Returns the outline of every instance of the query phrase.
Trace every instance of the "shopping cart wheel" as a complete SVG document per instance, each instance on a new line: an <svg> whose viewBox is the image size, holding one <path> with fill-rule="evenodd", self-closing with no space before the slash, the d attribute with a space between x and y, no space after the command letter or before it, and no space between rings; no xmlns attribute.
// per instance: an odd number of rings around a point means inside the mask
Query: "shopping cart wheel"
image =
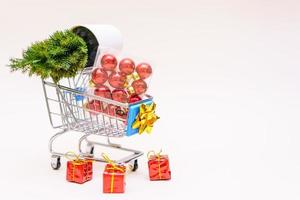
<svg viewBox="0 0 300 200"><path fill-rule="evenodd" d="M134 172L135 171L138 169L138 160L137 159L133 161L132 168L131 170Z"/></svg>
<svg viewBox="0 0 300 200"><path fill-rule="evenodd" d="M57 170L61 167L61 160L60 156L52 155L51 160L51 165L52 169Z"/></svg>

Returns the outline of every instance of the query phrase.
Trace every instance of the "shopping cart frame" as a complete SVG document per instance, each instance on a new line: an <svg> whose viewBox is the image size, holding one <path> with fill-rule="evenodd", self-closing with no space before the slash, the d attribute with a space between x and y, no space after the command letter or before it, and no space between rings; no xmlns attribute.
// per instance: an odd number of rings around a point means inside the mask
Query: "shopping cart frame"
<svg viewBox="0 0 300 200"><path fill-rule="evenodd" d="M95 146L99 146L111 148L129 152L132 154L114 161L117 163L129 164L128 165L133 172L138 169L138 158L143 155L142 151L132 149L123 147L119 144L112 143L110 138L115 137L119 138L126 135L126 128L121 128L117 126L125 123L127 119L119 118L114 112L114 115L108 115L104 113L98 112L94 116L92 110L86 109L83 103L79 106L74 105L74 99L69 100L71 95L73 97L77 95L86 98L87 103L91 99L102 102L103 104L116 106L128 109L130 104L126 103L122 103L90 94L73 88L79 86L87 88L92 68L87 68L74 78L68 79L66 81L67 85L61 84L56 84L50 81L42 80L43 89L49 118L51 126L55 129L60 129L57 133L50 138L49 143L49 149L51 156L51 167L56 170L61 167L61 159L65 154L66 152L55 151L53 145L58 138L71 131L81 132L83 135L78 142L78 151L81 158L85 158L101 162L106 162L100 157L96 157L94 154L94 150ZM90 136L102 136L106 137L106 143L101 143L90 138ZM57 99L49 98L47 89L50 88L55 89ZM50 101L57 102L60 111L54 113L50 105ZM61 116L61 124L58 125L54 124L53 115ZM102 124L99 125L99 117L103 118ZM96 122L98 123L99 127L94 123L93 118L97 118ZM152 99L152 96L146 95L147 100ZM106 125L106 121L110 122L110 124ZM116 123L112 125L112 121L116 121ZM82 83L79 83L81 79ZM85 116L86 113L88 117Z"/></svg>

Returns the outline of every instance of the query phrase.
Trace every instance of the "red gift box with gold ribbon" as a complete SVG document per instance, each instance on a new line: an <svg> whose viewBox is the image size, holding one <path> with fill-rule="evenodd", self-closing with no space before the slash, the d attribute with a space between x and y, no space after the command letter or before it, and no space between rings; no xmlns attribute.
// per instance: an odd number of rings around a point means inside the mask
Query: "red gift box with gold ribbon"
<svg viewBox="0 0 300 200"><path fill-rule="evenodd" d="M86 182L92 179L93 173L93 165L92 160L80 159L79 156L75 156L76 158L76 159L68 161L67 164L67 173L66 178L68 181L77 183L81 184Z"/></svg>
<svg viewBox="0 0 300 200"><path fill-rule="evenodd" d="M105 169L103 173L103 193L124 193L125 191L125 180L126 166L120 164L116 164L114 161L110 160L106 154L102 154L103 157L106 162L108 162L108 164L106 164Z"/></svg>
<svg viewBox="0 0 300 200"><path fill-rule="evenodd" d="M126 167L122 165L117 165L107 164L104 171L103 176L103 193L124 193L125 191L125 175Z"/></svg>
<svg viewBox="0 0 300 200"><path fill-rule="evenodd" d="M149 173L149 177L151 181L162 180L170 180L171 178L171 173L169 164L169 160L168 155L161 155L160 152L156 154L154 151L152 151L148 153L148 163Z"/></svg>

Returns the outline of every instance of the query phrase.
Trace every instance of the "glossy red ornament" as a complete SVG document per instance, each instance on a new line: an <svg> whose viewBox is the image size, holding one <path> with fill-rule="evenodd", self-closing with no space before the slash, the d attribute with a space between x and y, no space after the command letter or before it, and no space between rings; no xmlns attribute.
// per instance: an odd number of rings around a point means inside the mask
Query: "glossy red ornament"
<svg viewBox="0 0 300 200"><path fill-rule="evenodd" d="M135 94L131 95L129 99L129 103L132 103L140 101L143 99L141 97Z"/></svg>
<svg viewBox="0 0 300 200"><path fill-rule="evenodd" d="M136 80L132 83L132 87L133 87L136 94L139 95L145 93L147 89L147 85L145 81L141 79L137 80Z"/></svg>
<svg viewBox="0 0 300 200"><path fill-rule="evenodd" d="M89 113L96 114L97 112L101 112L102 110L102 103L98 100L91 100L91 101L87 103L86 108L90 110L91 110L96 112L91 112Z"/></svg>
<svg viewBox="0 0 300 200"><path fill-rule="evenodd" d="M116 89L112 91L112 99L119 102L126 103L128 100L128 95L126 91L122 89Z"/></svg>
<svg viewBox="0 0 300 200"><path fill-rule="evenodd" d="M105 54L101 59L101 65L104 70L109 71L114 71L117 65L117 60L115 56L110 54Z"/></svg>
<svg viewBox="0 0 300 200"><path fill-rule="evenodd" d="M135 69L135 65L134 61L129 58L125 58L121 60L119 64L119 68L121 72L126 73L124 74L128 75L133 73Z"/></svg>
<svg viewBox="0 0 300 200"><path fill-rule="evenodd" d="M112 104L109 104L107 107L106 113L112 116L116 116L116 112L117 106Z"/></svg>
<svg viewBox="0 0 300 200"><path fill-rule="evenodd" d="M147 63L141 63L136 66L136 71L140 77L141 79L145 79L149 77L152 73L152 67Z"/></svg>
<svg viewBox="0 0 300 200"><path fill-rule="evenodd" d="M114 104L109 104L106 108L104 112L107 114L109 114L109 115L125 119L127 118L127 113L129 112L125 109L123 109L119 106L113 105Z"/></svg>
<svg viewBox="0 0 300 200"><path fill-rule="evenodd" d="M125 74L118 72L113 72L109 77L108 81L111 86L118 89L123 89L125 86L126 81L126 77Z"/></svg>
<svg viewBox="0 0 300 200"><path fill-rule="evenodd" d="M111 93L110 89L106 86L105 85L101 85L99 86L94 90L94 94L97 96L103 97L106 98L111 99Z"/></svg>
<svg viewBox="0 0 300 200"><path fill-rule="evenodd" d="M96 68L92 73L92 81L97 87L97 85L101 85L107 81L108 77L108 75L106 71L100 68Z"/></svg>
<svg viewBox="0 0 300 200"><path fill-rule="evenodd" d="M105 103L106 102L101 102L101 112L108 114L109 110L109 104Z"/></svg>

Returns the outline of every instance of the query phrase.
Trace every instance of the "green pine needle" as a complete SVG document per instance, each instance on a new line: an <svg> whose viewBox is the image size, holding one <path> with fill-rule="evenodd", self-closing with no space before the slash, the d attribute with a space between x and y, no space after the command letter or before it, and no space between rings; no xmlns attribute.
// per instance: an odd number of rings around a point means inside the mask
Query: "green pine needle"
<svg viewBox="0 0 300 200"><path fill-rule="evenodd" d="M85 66L87 62L88 56L88 51L87 46L84 40L69 30L63 31L58 31L51 35L48 39L34 43L23 52L23 58L14 58L10 59L10 66L12 71L20 70L24 73L28 73L30 76L35 75L39 76L43 79L51 77L56 84L60 79L74 77L78 71L82 70Z"/></svg>

